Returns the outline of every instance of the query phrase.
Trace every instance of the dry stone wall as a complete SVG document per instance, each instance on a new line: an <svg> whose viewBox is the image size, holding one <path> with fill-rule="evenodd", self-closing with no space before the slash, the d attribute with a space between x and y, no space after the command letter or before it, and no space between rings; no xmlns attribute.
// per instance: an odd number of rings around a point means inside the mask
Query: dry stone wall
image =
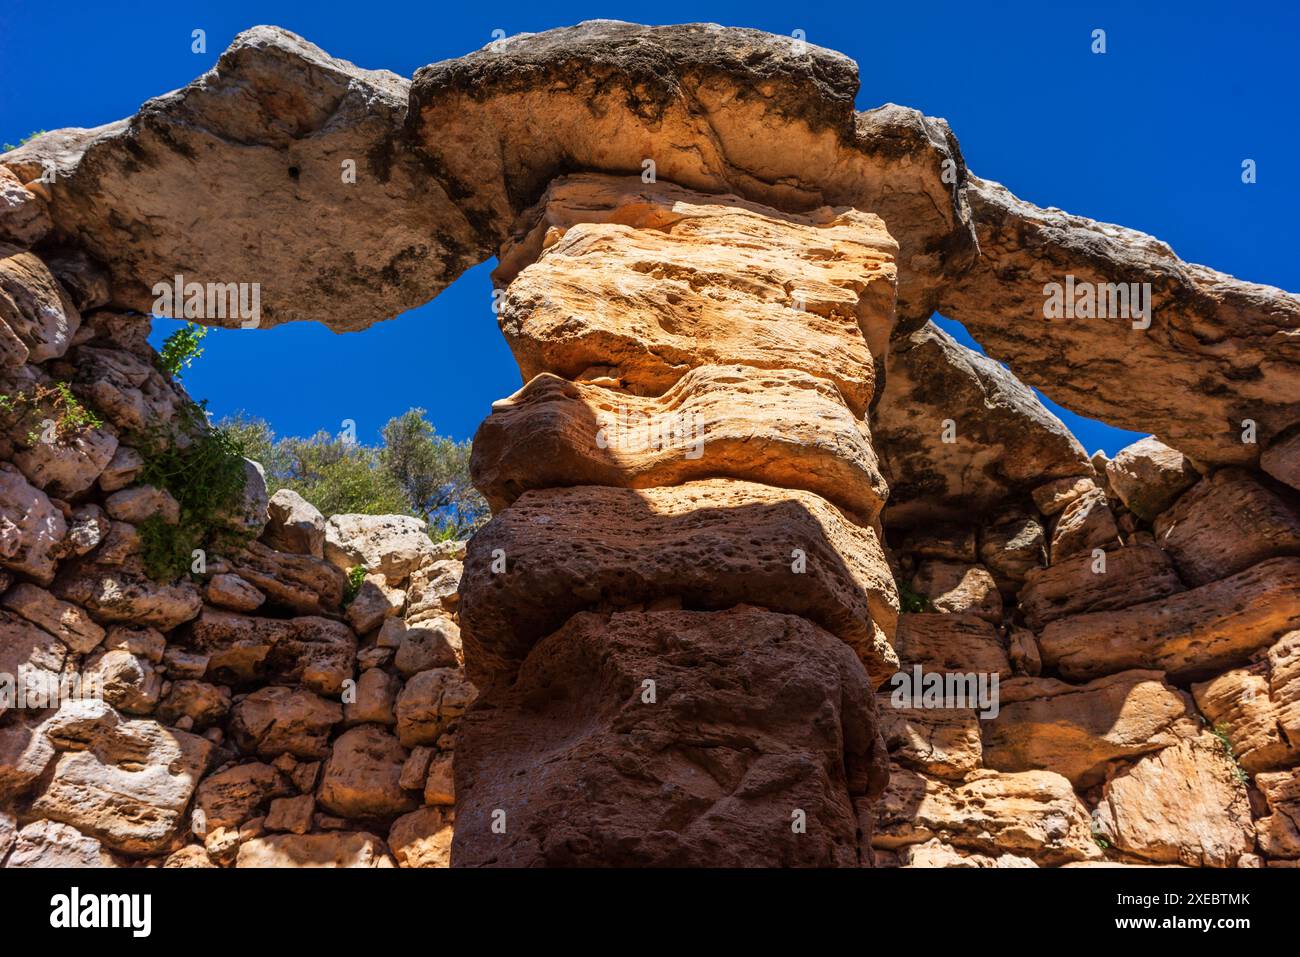
<svg viewBox="0 0 1300 957"><path fill-rule="evenodd" d="M451 764L459 721L476 695L464 672L456 606L464 544L433 545L419 521L401 516L323 515L290 490L268 495L259 467L247 465L243 505L232 519L245 535L227 550L205 556L202 573L158 579L146 569L140 532L154 515L176 524L181 509L165 490L141 483L141 440L177 445L193 438L188 398L145 341L148 318L103 308L106 279L84 263L71 275L60 261L9 248L2 259L4 330L14 341L1 372L3 461L0 465L0 812L0 855L8 867L448 866L455 796ZM103 419L91 427L67 423L70 408L94 409ZM28 192L20 221L31 222L41 203ZM347 595L347 571L366 569L355 595Z"/></svg>

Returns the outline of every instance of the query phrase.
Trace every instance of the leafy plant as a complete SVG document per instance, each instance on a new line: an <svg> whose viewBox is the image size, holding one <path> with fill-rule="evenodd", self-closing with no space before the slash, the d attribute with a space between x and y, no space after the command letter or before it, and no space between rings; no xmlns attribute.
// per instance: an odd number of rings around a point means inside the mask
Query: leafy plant
<svg viewBox="0 0 1300 957"><path fill-rule="evenodd" d="M347 573L347 580L342 605L346 608L356 597L365 579L367 569L362 565L357 565L349 569Z"/></svg>
<svg viewBox="0 0 1300 957"><path fill-rule="evenodd" d="M414 408L388 421L381 433L383 444L378 453L380 465L402 489L412 510L432 527L432 535L437 540L465 537L486 519L486 503L473 487L470 478L471 442L458 442L438 435L427 419L425 409Z"/></svg>
<svg viewBox="0 0 1300 957"><path fill-rule="evenodd" d="M158 365L171 376L179 379L182 368L188 369L203 353L202 341L209 331L207 327L191 322L175 330L164 341L158 357Z"/></svg>
<svg viewBox="0 0 1300 957"><path fill-rule="evenodd" d="M1234 774L1241 783L1247 785L1251 782L1249 776L1239 762L1225 727L1221 724L1210 727L1211 732L1218 740L1234 768Z"/></svg>
<svg viewBox="0 0 1300 957"><path fill-rule="evenodd" d="M43 433L52 425L53 439L64 443L86 431L103 426L102 419L73 393L68 382L56 380L49 385L37 385L29 392L18 393L14 395L0 394L0 412L32 417L32 425L27 434L27 443L34 445L49 438Z"/></svg>
<svg viewBox="0 0 1300 957"><path fill-rule="evenodd" d="M905 582L896 582L899 594L901 611L907 613L919 613L933 610L933 606L929 597L915 591Z"/></svg>
<svg viewBox="0 0 1300 957"><path fill-rule="evenodd" d="M244 535L232 527L231 519L243 501L246 479L243 446L237 435L222 427L204 427L196 430L184 446L171 437L141 436L134 440L144 459L139 481L166 490L180 505L179 523L171 526L155 515L139 525L145 571L156 580L168 580L188 572L196 549L206 550L239 544Z"/></svg>

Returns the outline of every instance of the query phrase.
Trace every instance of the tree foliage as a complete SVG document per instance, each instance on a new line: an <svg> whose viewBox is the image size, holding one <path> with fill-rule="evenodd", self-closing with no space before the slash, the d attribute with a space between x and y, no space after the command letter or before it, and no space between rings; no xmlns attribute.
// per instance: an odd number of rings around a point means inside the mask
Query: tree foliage
<svg viewBox="0 0 1300 957"><path fill-rule="evenodd" d="M437 435L424 410L416 408L388 421L380 433L380 443L372 446L322 431L310 437L277 437L265 421L241 415L224 420L222 426L238 435L248 456L263 464L270 489L292 488L324 513L411 514L427 522L434 539L467 537L487 519L487 505L469 481L470 441L459 442Z"/></svg>

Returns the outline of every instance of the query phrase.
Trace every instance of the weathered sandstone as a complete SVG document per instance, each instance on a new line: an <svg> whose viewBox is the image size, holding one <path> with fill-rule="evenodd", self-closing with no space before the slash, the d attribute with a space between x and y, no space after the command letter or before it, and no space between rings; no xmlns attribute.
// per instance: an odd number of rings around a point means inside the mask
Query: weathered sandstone
<svg viewBox="0 0 1300 957"><path fill-rule="evenodd" d="M1155 546L1138 544L1128 547L1112 548L1105 551L1104 566L1091 551L1070 557L1047 568L1031 568L1019 594L1020 604L1029 628L1040 630L1050 622L1085 613L1123 608L1171 595L1185 589L1167 554Z"/></svg>
<svg viewBox="0 0 1300 957"><path fill-rule="evenodd" d="M1141 519L1151 521L1171 506L1184 491L1197 482L1198 474L1185 455L1150 436L1122 449L1106 466L1106 477L1110 487L1126 506Z"/></svg>
<svg viewBox="0 0 1300 957"><path fill-rule="evenodd" d="M1099 858L1102 853L1092 839L1088 813L1064 777L1045 771L1029 771L1013 774L978 770L956 787L896 766L891 770L890 781L878 805L874 846L890 850L927 842L937 837L952 846L994 855L1012 853L1046 865Z"/></svg>
<svg viewBox="0 0 1300 957"><path fill-rule="evenodd" d="M1156 671L1125 671L1076 686L1048 678L1012 678L1000 683L1000 713L984 725L983 758L985 766L1002 771L1051 770L1068 778L1076 787L1085 788L1101 782L1109 765L1176 743L1180 737L1195 736L1197 725L1188 701Z"/></svg>
<svg viewBox="0 0 1300 957"><path fill-rule="evenodd" d="M1048 623L1039 638L1044 663L1069 680L1087 679L1127 668L1155 668L1168 671L1173 679L1202 676L1243 662L1254 652L1269 645L1280 634L1300 627L1300 558L1274 558L1230 577L1174 595L1121 610L1090 613Z"/></svg>
<svg viewBox="0 0 1300 957"><path fill-rule="evenodd" d="M866 423L850 413L832 382L797 370L707 365L690 370L659 398L647 398L542 372L509 399L499 400L475 436L473 472L482 492L497 512L529 489L569 485L597 485L642 488L677 485L697 479L721 476L813 492L871 522L878 515L887 493Z"/></svg>
<svg viewBox="0 0 1300 957"><path fill-rule="evenodd" d="M963 346L931 322L891 342L887 368L887 386L873 417L875 438L890 487L889 523L901 525L946 518L964 518L973 512L1000 508L1031 488L1050 480L1091 471L1084 449L1062 423L1038 401L1037 397L999 364Z"/></svg>
<svg viewBox="0 0 1300 957"><path fill-rule="evenodd" d="M474 537L466 560L461 615L468 673L477 684L491 672L511 670L540 639L580 610L676 599L688 607L721 609L744 601L809 617L845 640L875 674L886 675L895 661L889 642L898 603L875 532L847 521L837 510L813 494L747 483L709 480L666 489L624 490L596 486L528 492ZM506 574L492 571L498 550L504 554Z"/></svg>
<svg viewBox="0 0 1300 957"><path fill-rule="evenodd" d="M1184 581L1192 587L1227 577L1267 559L1282 555L1300 555L1300 517L1293 506L1265 487L1247 472L1239 469L1222 469L1205 479L1181 496L1171 508L1159 515L1154 524L1157 543L1170 553Z"/></svg>
<svg viewBox="0 0 1300 957"><path fill-rule="evenodd" d="M456 753L457 817L452 859L460 866L509 865L858 865L861 853L854 799L870 799L884 783L884 750L875 727L874 704L862 664L841 641L804 619L746 606L719 613L680 611L579 614L533 649L512 684L497 688L464 719ZM491 829L497 808L504 814L505 833ZM806 820L806 833L794 830L800 810Z"/></svg>
<svg viewBox="0 0 1300 957"><path fill-rule="evenodd" d="M1096 815L1099 831L1120 850L1157 863L1181 863L1192 866L1234 867L1240 857L1254 849L1254 835L1245 785L1223 746L1211 735L1203 734L1145 757L1107 782Z"/></svg>

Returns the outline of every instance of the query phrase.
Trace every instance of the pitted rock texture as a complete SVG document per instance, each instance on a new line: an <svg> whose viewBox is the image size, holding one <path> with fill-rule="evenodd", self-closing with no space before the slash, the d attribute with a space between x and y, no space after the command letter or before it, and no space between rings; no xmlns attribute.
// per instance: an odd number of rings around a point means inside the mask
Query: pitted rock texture
<svg viewBox="0 0 1300 957"><path fill-rule="evenodd" d="M1182 262L1153 237L1027 203L968 172L947 125L896 105L854 114L856 67L840 55L787 38L708 25L646 27L602 21L505 41L404 78L335 60L289 32L264 26L241 34L211 72L115 125L45 134L0 158L0 783L0 864L7 866L442 866L464 864L787 864L916 866L1293 866L1300 857L1300 617L1296 530L1300 421L1297 296ZM428 300L466 268L496 254L504 329L529 381L484 424L473 470L499 515L470 548L430 543L422 522L403 516L323 516L245 463L246 496L223 520L249 539L208 557L206 571L157 582L145 572L142 519L178 519L177 497L145 483L153 441L185 446L203 422L147 342L156 282L259 282L262 326L305 319L356 330ZM1151 327L1112 315L1045 320L1048 283L1150 283ZM988 679L995 700L898 707L883 685L898 659L909 670ZM1075 411L1155 434L1116 454L1088 456L1016 376ZM82 700L14 700L10 679L98 689ZM102 422L49 435L44 423L71 395ZM926 322L938 307L979 338L990 359L961 348ZM671 422L657 445L636 446L636 417ZM463 661L489 691L479 706ZM594 816L588 788L608 789Z"/></svg>
<svg viewBox="0 0 1300 957"><path fill-rule="evenodd" d="M814 492L868 522L875 520L889 492L879 470L867 422L851 415L832 382L794 369L764 369L735 365L692 368L661 398L644 398L585 382L570 382L549 373L540 373L511 398L498 401L475 437L473 470L484 496L498 512L528 489L578 484L647 488L721 476Z"/></svg>
<svg viewBox="0 0 1300 957"><path fill-rule="evenodd" d="M455 620L463 544L433 545L423 524L406 516L335 516L328 524L340 560L359 567L384 603L376 616L362 594L348 604L346 571L324 558L327 521L306 503L282 491L268 496L260 465L243 460L244 490L214 521L239 536L212 540L200 572L154 579L147 569L142 528L152 518L176 523L182 510L170 491L138 481L160 448L194 441L203 418L148 344L145 318L100 310L87 315L57 356L3 368L0 464L0 861L5 866L393 866L382 836L393 831L402 866L445 866L454 812L446 808L458 723L477 691L464 677ZM39 268L10 274L29 284L24 303L66 278L77 308L102 304L97 268L82 254L41 254L54 280ZM76 399L103 421L99 427L68 425L43 438L40 421ZM395 704L408 699L408 726L431 731L417 759L397 737ZM384 624L404 630L438 636L395 649L380 642ZM396 826L428 805L437 827Z"/></svg>
<svg viewBox="0 0 1300 957"><path fill-rule="evenodd" d="M182 89L147 102L136 117L97 128L54 130L6 155L3 162L25 183L38 179L47 164L56 172L48 203L56 234L74 239L111 267L117 304L145 310L154 300L151 288L179 271L200 282L263 282L263 325L313 318L338 329L355 329L428 301L468 266L487 259L554 177L572 168L639 173L645 158L656 158L662 177L709 192L735 192L760 202L800 210L831 204L886 209L909 227L909 293L917 315L929 315L938 273L963 267L975 255L973 232L955 179L966 171L946 123L894 105L855 114L856 65L838 53L762 33L707 24L659 27L595 21L575 27L509 38L495 48L423 68L412 81L333 58L300 37L276 27L256 27L239 35L212 71ZM197 241L209 228L182 226L205 220L238 223L212 242ZM293 227L304 220L323 224L309 235ZM355 182L344 181L345 160L355 163ZM327 251L347 248L342 262Z"/></svg>
<svg viewBox="0 0 1300 957"><path fill-rule="evenodd" d="M897 664L891 644L899 604L876 522L885 493L864 416L876 389L894 320L896 245L875 214L827 208L796 216L741 200L623 178L585 176L553 183L504 248L498 282L508 282L499 321L529 384L484 425L472 465L476 482L501 509L475 537L466 557L460 610L468 674L486 693L465 719L475 736L456 764L454 864L788 864L851 866L870 863L870 807L885 763L870 690ZM609 683L628 684L637 670L663 674L671 697L662 710L611 712ZM684 435L628 454L641 418L699 425L699 466ZM816 711L815 743L763 701L776 671L785 671L805 724ZM499 841L493 817L521 786L523 829ZM838 643L838 647L799 654L817 674L801 680L786 657L794 645ZM557 712L537 715L541 694L560 694ZM537 751L552 751L554 768L537 769ZM684 642L691 665L687 688L678 651ZM844 708L857 710L845 732L835 729ZM610 729L575 741L576 727ZM738 692L760 701L735 712ZM623 402L623 419L597 425ZM587 794L602 794L594 819ZM648 722L629 738L627 722Z"/></svg>
<svg viewBox="0 0 1300 957"><path fill-rule="evenodd" d="M686 607L722 609L741 601L808 617L847 642L877 676L887 675L895 660L889 643L896 619L896 593L874 531L852 524L823 500L811 494L741 482L713 480L664 489L626 490L593 486L528 492L472 539L463 581L461 615L469 674L481 684L494 672L507 672L526 658L534 644L573 614L587 608L674 601Z"/></svg>
<svg viewBox="0 0 1300 957"><path fill-rule="evenodd" d="M540 257L509 282L498 320L526 381L545 370L578 380L591 368L637 395L660 395L696 365L739 364L765 369L801 369L833 382L854 414L863 415L879 375L875 358L884 351L893 325L897 245L877 215L851 210L820 209L801 216L659 184L651 191L656 203L647 203L642 190L615 191L609 201L621 201L610 222L586 221L548 228ZM591 191L590 180L561 184L556 202L575 202L569 193ZM597 202L611 190L604 176Z"/></svg>
<svg viewBox="0 0 1300 957"><path fill-rule="evenodd" d="M1263 446L1286 436L1300 418L1294 341L1300 303L1294 295L1180 261L1166 245L1144 234L1023 202L996 183L970 175L947 123L892 104L855 114L856 70L848 58L801 41L709 24L651 27L597 20L569 28L505 38L474 54L425 67L409 83L391 73L359 69L276 27L257 27L240 35L212 71L180 91L149 101L136 117L92 130L54 130L5 155L2 163L26 185L48 167L56 174L46 193L55 237L88 248L111 266L116 304L147 309L153 285L182 271L201 282L266 281L262 324L314 318L341 330L359 328L428 300L467 267L494 254L555 177L576 170L641 174L652 159L657 175L689 188L741 197L793 212L831 205L875 211L891 225L899 245L899 313L908 331L924 323L936 308L966 324L996 358L1076 412L1157 434L1206 462L1254 464ZM1044 285L1071 275L1084 282L1152 284L1151 328L1132 330L1129 318L1056 322L1043 320ZM303 220L327 223L329 244L294 227ZM1258 443L1240 441L1245 419L1258 423ZM17 221L8 238L28 242L34 234ZM1134 393L1117 371L1140 367ZM344 182L345 159L356 161L356 183ZM233 218L249 229L222 229Z"/></svg>
<svg viewBox="0 0 1300 957"><path fill-rule="evenodd" d="M855 806L873 799L885 783L885 761L866 672L843 642L802 618L742 606L720 613L673 611L578 614L534 649L511 684L492 691L464 720L457 750L457 824L452 860L459 866L857 866L868 851ZM504 812L505 833L493 833L497 809ZM806 833L791 827L803 811Z"/></svg>
<svg viewBox="0 0 1300 957"><path fill-rule="evenodd" d="M902 768L891 768L890 782L879 804L874 844L879 849L893 850L927 842L936 837L959 848L1027 857L1032 862L1050 865L1102 857L1091 835L1088 813L1066 779L1050 772L1032 771L1005 775L994 771L976 771L957 787Z"/></svg>
<svg viewBox="0 0 1300 957"><path fill-rule="evenodd" d="M186 282L261 283L261 325L311 318L339 330L364 328L378 315L391 316L427 301L467 267L483 258L475 229L416 157L396 143L408 109L410 81L384 70L365 70L331 57L298 36L275 27L257 27L238 36L213 69L184 88L146 102L135 117L93 129L66 129L47 134L5 156L4 162L26 181L38 178L48 163L56 173L48 194L56 234L76 242L110 268L116 305L148 312L156 300L153 286L181 274ZM223 324L240 325L233 315Z"/></svg>

